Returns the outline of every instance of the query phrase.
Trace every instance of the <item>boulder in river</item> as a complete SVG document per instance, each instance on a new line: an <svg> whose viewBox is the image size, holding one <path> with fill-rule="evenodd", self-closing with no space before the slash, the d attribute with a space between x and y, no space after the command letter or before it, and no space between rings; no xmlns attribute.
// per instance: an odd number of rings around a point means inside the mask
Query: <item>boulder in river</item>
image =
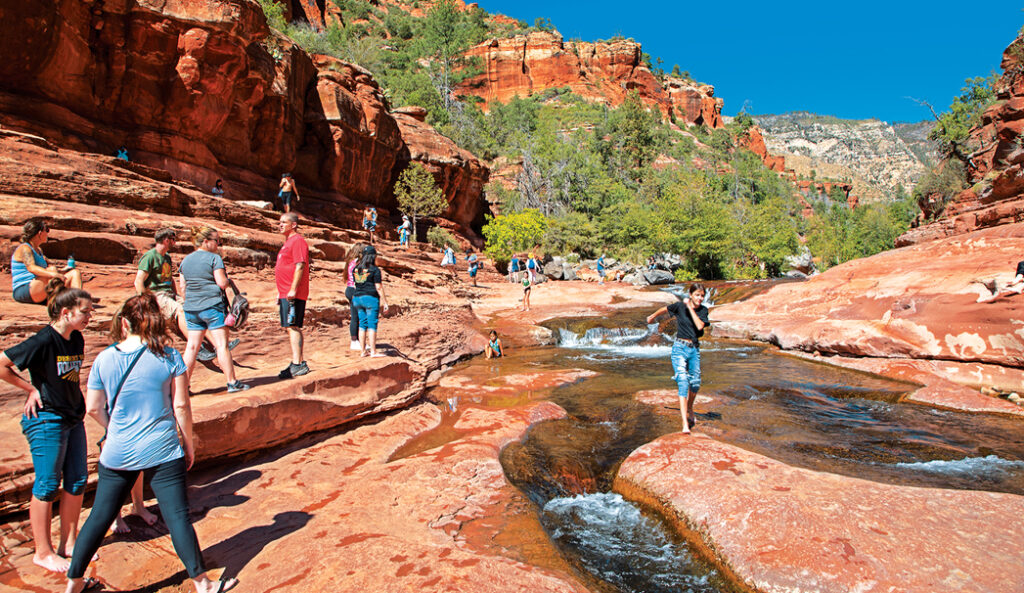
<svg viewBox="0 0 1024 593"><path fill-rule="evenodd" d="M642 274L648 284L659 285L671 284L675 283L675 277L671 272L655 269L657 270L645 270Z"/></svg>

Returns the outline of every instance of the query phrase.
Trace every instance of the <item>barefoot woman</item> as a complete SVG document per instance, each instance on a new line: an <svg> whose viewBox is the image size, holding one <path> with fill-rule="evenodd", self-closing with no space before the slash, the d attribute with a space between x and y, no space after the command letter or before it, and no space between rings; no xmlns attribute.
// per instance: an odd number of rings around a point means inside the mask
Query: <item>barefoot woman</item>
<svg viewBox="0 0 1024 593"><path fill-rule="evenodd" d="M667 313L675 316L677 324L677 335L672 349L671 360L677 383L681 409L683 433L689 433L694 421L694 401L701 384L699 339L704 333L704 329L709 325L708 310L702 303L705 296L705 289L697 283L690 285L689 298L660 309L646 319L648 323L652 323Z"/></svg>

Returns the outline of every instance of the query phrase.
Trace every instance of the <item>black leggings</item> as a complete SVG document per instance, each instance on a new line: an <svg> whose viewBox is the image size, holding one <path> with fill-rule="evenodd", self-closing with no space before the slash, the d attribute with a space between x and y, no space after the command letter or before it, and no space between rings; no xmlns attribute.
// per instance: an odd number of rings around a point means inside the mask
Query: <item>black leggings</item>
<svg viewBox="0 0 1024 593"><path fill-rule="evenodd" d="M196 534L189 520L185 478L186 471L184 457L145 470L113 470L98 464L98 481L94 505L75 543L73 556L67 574L68 578L83 578L86 568L127 499L139 473L143 471L157 499L162 517L169 530L175 551L183 563L190 577L195 578L206 571Z"/></svg>
<svg viewBox="0 0 1024 593"><path fill-rule="evenodd" d="M352 341L358 341L359 337L359 318L358 313L352 305L352 302L354 298L354 287L346 287L345 295L350 304L350 336Z"/></svg>

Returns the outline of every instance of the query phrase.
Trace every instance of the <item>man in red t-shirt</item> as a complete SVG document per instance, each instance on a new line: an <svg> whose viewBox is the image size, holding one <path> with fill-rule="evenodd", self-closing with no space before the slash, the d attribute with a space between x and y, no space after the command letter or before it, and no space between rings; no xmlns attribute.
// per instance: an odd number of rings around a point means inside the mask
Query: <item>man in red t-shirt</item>
<svg viewBox="0 0 1024 593"><path fill-rule="evenodd" d="M287 330L291 347L292 357L290 364L279 373L279 378L286 379L306 374L310 371L303 357L303 338L302 329L306 302L309 294L309 251L307 242L302 235L297 232L298 216L294 213L287 213L281 216L279 224L280 232L285 236L285 242L278 254L275 269L275 274L278 294L281 326Z"/></svg>

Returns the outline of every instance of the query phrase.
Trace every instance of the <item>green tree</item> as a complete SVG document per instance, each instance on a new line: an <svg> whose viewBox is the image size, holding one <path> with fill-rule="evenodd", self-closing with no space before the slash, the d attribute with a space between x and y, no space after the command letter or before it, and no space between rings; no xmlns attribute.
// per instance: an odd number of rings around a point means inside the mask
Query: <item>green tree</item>
<svg viewBox="0 0 1024 593"><path fill-rule="evenodd" d="M508 262L514 253L528 250L541 243L548 225L546 218L538 210L528 209L522 211L500 215L489 219L482 230L485 240L485 252L497 261Z"/></svg>
<svg viewBox="0 0 1024 593"><path fill-rule="evenodd" d="M994 85L998 76L994 73L987 77L978 77L966 79L960 95L955 97L948 111L936 115L933 108L932 112L938 123L929 134L929 138L935 141L940 155L944 159L955 158L965 164L969 164L969 156L973 151L968 145L971 129L980 125L982 112L995 101Z"/></svg>
<svg viewBox="0 0 1024 593"><path fill-rule="evenodd" d="M395 186L395 193L401 212L412 216L413 229L417 228L416 224L418 216L435 216L444 212L448 205L442 191L437 185L433 176L421 163L413 162L400 174Z"/></svg>

